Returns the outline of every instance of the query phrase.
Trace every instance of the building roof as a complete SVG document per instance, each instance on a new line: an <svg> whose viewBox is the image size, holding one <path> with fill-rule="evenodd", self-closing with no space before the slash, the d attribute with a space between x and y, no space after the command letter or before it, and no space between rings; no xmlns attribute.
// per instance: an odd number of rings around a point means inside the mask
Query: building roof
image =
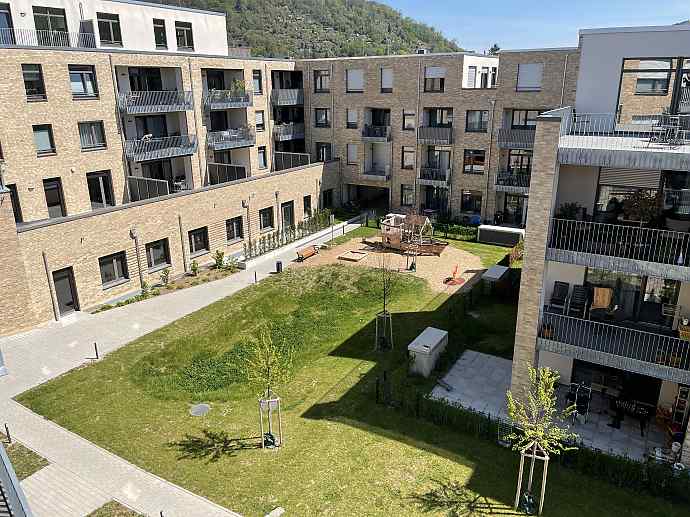
<svg viewBox="0 0 690 517"><path fill-rule="evenodd" d="M466 51L461 51L457 52L434 53L418 54L393 54L369 56L339 56L333 57L311 58L296 59L296 61L312 61L349 60L372 59L401 58L421 58L444 57L455 57L468 56L490 58L498 59L498 56Z"/></svg>
<svg viewBox="0 0 690 517"><path fill-rule="evenodd" d="M171 5L142 0L105 0L111 2L122 3L167 9L179 11L195 12L196 13L227 17L226 12L222 11L215 11L189 7Z"/></svg>
<svg viewBox="0 0 690 517"><path fill-rule="evenodd" d="M685 22L672 25L648 26L626 27L608 27L600 28L580 29L579 36L596 34L617 33L631 33L654 32L659 32L690 31L690 24Z"/></svg>
<svg viewBox="0 0 690 517"><path fill-rule="evenodd" d="M547 47L545 48L540 48L518 49L502 49L498 51L498 54L511 53L542 52L571 52L579 50L579 47Z"/></svg>

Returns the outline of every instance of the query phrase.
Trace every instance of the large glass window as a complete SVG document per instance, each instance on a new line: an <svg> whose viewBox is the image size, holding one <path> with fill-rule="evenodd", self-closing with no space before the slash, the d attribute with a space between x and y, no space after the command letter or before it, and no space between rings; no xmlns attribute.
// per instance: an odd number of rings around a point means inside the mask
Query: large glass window
<svg viewBox="0 0 690 517"><path fill-rule="evenodd" d="M488 127L488 111L484 110L468 110L466 113L466 131L471 132L486 132Z"/></svg>
<svg viewBox="0 0 690 517"><path fill-rule="evenodd" d="M401 168L406 169L415 169L415 147L411 146L403 146L401 152L402 157L401 158Z"/></svg>
<svg viewBox="0 0 690 517"><path fill-rule="evenodd" d="M281 210L282 226L283 228L292 227L295 225L294 210L294 201L289 201L281 204Z"/></svg>
<svg viewBox="0 0 690 517"><path fill-rule="evenodd" d="M67 24L65 10L58 8L33 6L33 11L35 28L37 32L37 43L42 46L69 46L69 42Z"/></svg>
<svg viewBox="0 0 690 517"><path fill-rule="evenodd" d="M274 225L273 207L269 207L259 210L259 214L260 230L265 231L273 229Z"/></svg>
<svg viewBox="0 0 690 517"><path fill-rule="evenodd" d="M253 90L255 94L259 95L263 93L262 73L261 70L253 70Z"/></svg>
<svg viewBox="0 0 690 517"><path fill-rule="evenodd" d="M485 158L485 150L470 150L466 149L464 152L463 171L466 174L484 174Z"/></svg>
<svg viewBox="0 0 690 517"><path fill-rule="evenodd" d="M392 93L393 89L393 69L389 68L381 68L381 93Z"/></svg>
<svg viewBox="0 0 690 517"><path fill-rule="evenodd" d="M518 174L528 174L531 172L532 150L520 150L510 149L508 157L508 171Z"/></svg>
<svg viewBox="0 0 690 517"><path fill-rule="evenodd" d="M98 88L95 69L94 66L88 65L69 65L68 69L72 94L74 98L91 97L98 97Z"/></svg>
<svg viewBox="0 0 690 517"><path fill-rule="evenodd" d="M452 127L453 123L453 108L432 108L427 110L428 122L428 127Z"/></svg>
<svg viewBox="0 0 690 517"><path fill-rule="evenodd" d="M13 45L15 41L11 11L10 5L6 3L0 3L0 44L5 45Z"/></svg>
<svg viewBox="0 0 690 517"><path fill-rule="evenodd" d="M268 167L267 160L267 151L265 146L261 146L257 148L258 160L258 168L261 169L265 169Z"/></svg>
<svg viewBox="0 0 690 517"><path fill-rule="evenodd" d="M256 111L255 114L255 123L256 131L265 131L265 126L264 111Z"/></svg>
<svg viewBox="0 0 690 517"><path fill-rule="evenodd" d="M536 129L537 118L539 115L539 111L535 110L513 110L512 115L511 127L514 129Z"/></svg>
<svg viewBox="0 0 690 517"><path fill-rule="evenodd" d="M60 178L44 179L43 184L46 203L49 218L57 218L66 216L66 212L62 186Z"/></svg>
<svg viewBox="0 0 690 517"><path fill-rule="evenodd" d="M110 171L99 171L95 172L87 173L86 177L90 200L92 209L104 208L110 206L114 206L114 198Z"/></svg>
<svg viewBox="0 0 690 517"><path fill-rule="evenodd" d="M358 145L354 144L348 143L346 148L347 150L347 164L352 165L356 165L358 162Z"/></svg>
<svg viewBox="0 0 690 517"><path fill-rule="evenodd" d="M202 227L188 232L190 252L190 256L196 256L209 252L208 227Z"/></svg>
<svg viewBox="0 0 690 517"><path fill-rule="evenodd" d="M315 127L326 128L330 127L330 110L326 108L315 108L314 112L315 114Z"/></svg>
<svg viewBox="0 0 690 517"><path fill-rule="evenodd" d="M120 252L116 253L99 258L99 265L102 283L103 287L108 287L114 284L117 284L126 281L129 277L125 250Z"/></svg>
<svg viewBox="0 0 690 517"><path fill-rule="evenodd" d="M331 160L331 144L326 142L316 142L315 144L317 160L324 162Z"/></svg>
<svg viewBox="0 0 690 517"><path fill-rule="evenodd" d="M230 219L226 220L226 233L227 241L231 242L243 239L243 222L241 216L237 216Z"/></svg>
<svg viewBox="0 0 690 517"><path fill-rule="evenodd" d="M194 50L194 45L192 24L188 22L183 22L175 21L175 28L176 40L178 49L187 50Z"/></svg>
<svg viewBox="0 0 690 517"><path fill-rule="evenodd" d="M146 244L146 249L147 265L149 270L163 268L169 266L171 262L170 259L168 239L163 239L152 242Z"/></svg>
<svg viewBox="0 0 690 517"><path fill-rule="evenodd" d="M22 70L23 78L26 95L28 101L36 101L45 100L47 99L41 64L22 64Z"/></svg>
<svg viewBox="0 0 690 517"><path fill-rule="evenodd" d="M105 136L103 122L101 121L91 121L89 122L82 122L78 123L81 147L82 150L90 150L103 149L107 147Z"/></svg>
<svg viewBox="0 0 690 517"><path fill-rule="evenodd" d="M153 26L154 38L155 44L157 49L167 49L167 36L166 31L165 20L161 19L153 19Z"/></svg>
<svg viewBox="0 0 690 517"><path fill-rule="evenodd" d="M312 207L311 199L311 195L305 195L303 198L303 210L304 218L306 218L311 217Z"/></svg>
<svg viewBox="0 0 690 517"><path fill-rule="evenodd" d="M527 63L525 64L518 64L518 71L516 91L540 91L542 86L543 73L544 67L544 63Z"/></svg>
<svg viewBox="0 0 690 517"><path fill-rule="evenodd" d="M414 205L415 189L414 185L408 184L401 184L401 206L410 206Z"/></svg>
<svg viewBox="0 0 690 517"><path fill-rule="evenodd" d="M424 91L426 92L439 93L445 91L445 82L446 70L444 67L430 66L425 68L424 85Z"/></svg>
<svg viewBox="0 0 690 517"><path fill-rule="evenodd" d="M461 211L466 213L481 214L482 196L480 191L463 190L461 194Z"/></svg>
<svg viewBox="0 0 690 517"><path fill-rule="evenodd" d="M330 70L314 70L314 89L315 93L328 93L330 90Z"/></svg>
<svg viewBox="0 0 690 517"><path fill-rule="evenodd" d="M101 44L121 46L122 44L122 39L119 15L108 13L97 13L97 18L100 40Z"/></svg>
<svg viewBox="0 0 690 517"><path fill-rule="evenodd" d="M33 125L33 136L38 156L52 154L56 152L53 136L52 127L50 124Z"/></svg>
<svg viewBox="0 0 690 517"><path fill-rule="evenodd" d="M358 112L356 109L352 109L348 108L346 111L346 127L349 129L356 129L358 126Z"/></svg>

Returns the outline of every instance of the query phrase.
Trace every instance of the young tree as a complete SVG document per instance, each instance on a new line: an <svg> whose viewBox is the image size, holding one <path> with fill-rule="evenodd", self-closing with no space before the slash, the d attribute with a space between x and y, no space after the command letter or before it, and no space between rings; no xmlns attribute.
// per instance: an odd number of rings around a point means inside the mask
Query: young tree
<svg viewBox="0 0 690 517"><path fill-rule="evenodd" d="M272 336L272 329L270 324L266 323L259 327L258 336L250 342L245 359L245 364L247 379L250 384L259 387L262 391L262 396L269 397L273 388L288 381L293 368L294 360L294 348L284 342L280 344L275 343Z"/></svg>
<svg viewBox="0 0 690 517"><path fill-rule="evenodd" d="M577 438L577 434L570 432L566 420L577 410L574 404L560 411L557 406L557 398L555 392L555 386L559 378L559 374L548 368L537 369L529 367L529 383L522 394L516 397L508 390L507 395L507 413L517 429L507 437L513 444L513 449L521 451L528 446L532 447L532 454L529 479L527 491L531 493L536 454L539 448L548 454L558 455L564 451L575 449L571 444Z"/></svg>
<svg viewBox="0 0 690 517"><path fill-rule="evenodd" d="M498 44L496 43L495 42L489 50L488 49L488 54L491 55L497 55L500 50L500 48Z"/></svg>
<svg viewBox="0 0 690 517"><path fill-rule="evenodd" d="M375 350L381 350L386 349L393 346L392 325L392 320L390 312L388 310L388 305L397 280L397 272L391 267L389 254L383 249L378 258L378 274L379 284L382 294L382 311L377 314L376 327L376 341Z"/></svg>

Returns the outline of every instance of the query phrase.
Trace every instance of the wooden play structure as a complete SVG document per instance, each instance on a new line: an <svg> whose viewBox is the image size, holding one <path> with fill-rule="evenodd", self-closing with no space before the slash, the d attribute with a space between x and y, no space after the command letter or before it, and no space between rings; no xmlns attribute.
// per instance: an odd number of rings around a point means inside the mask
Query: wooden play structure
<svg viewBox="0 0 690 517"><path fill-rule="evenodd" d="M448 244L432 238L433 227L429 217L413 214L408 215L398 214L388 214L380 222L381 236L381 244L385 247L405 252L412 252L416 255L440 255Z"/></svg>

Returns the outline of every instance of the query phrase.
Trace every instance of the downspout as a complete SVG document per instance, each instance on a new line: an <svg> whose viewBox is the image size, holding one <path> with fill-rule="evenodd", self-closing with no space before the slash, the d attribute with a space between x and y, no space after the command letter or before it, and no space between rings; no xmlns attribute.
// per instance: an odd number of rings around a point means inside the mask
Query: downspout
<svg viewBox="0 0 690 517"><path fill-rule="evenodd" d="M45 272L47 276L48 285L51 298L51 302L54 314L55 321L60 321L60 316L59 307L51 273L49 268L47 256L45 251L42 251L42 256Z"/></svg>
<svg viewBox="0 0 690 517"><path fill-rule="evenodd" d="M488 207L489 198L488 200L491 180L491 176L492 168L491 168L493 153L492 154L494 138L495 118L496 99L490 99L491 111L490 139L489 144L489 155L487 159L487 182L486 186L487 198L487 205ZM495 189L493 193L494 199L494 205L495 203L495 198L496 194ZM495 222L492 217L492 222ZM498 173L499 171L495 171Z"/></svg>
<svg viewBox="0 0 690 517"><path fill-rule="evenodd" d="M421 206L419 202L417 177L420 177L421 171L421 150L419 142L418 130L423 119L421 111L421 86L420 86L422 79L422 59L418 57L417 97L416 115L415 117L416 121L415 134L416 140L415 145L416 151L415 156L416 160L415 167L414 190L414 201L417 212Z"/></svg>
<svg viewBox="0 0 690 517"><path fill-rule="evenodd" d="M567 73L568 65L569 54L566 53L565 57L563 74L562 83L561 94L560 99L560 103L559 107L563 107L564 101L565 86Z"/></svg>
<svg viewBox="0 0 690 517"><path fill-rule="evenodd" d="M203 177L208 177L208 172L207 167L202 170L201 158L199 149L200 141L199 127L197 118L196 107L192 74L192 69L191 58L188 56L188 69L190 85L190 89L192 96L192 105L193 117L195 128L195 133L197 137L197 152L196 152L199 169L199 173L201 176L201 182L200 186L203 186ZM192 183L191 188L194 189L194 177L192 173ZM184 91L184 84L183 86L183 93ZM185 117L186 119L186 112Z"/></svg>
<svg viewBox="0 0 690 517"><path fill-rule="evenodd" d="M132 227L130 230L130 235L134 241L136 259L137 261L138 273L140 284L142 291L144 287L144 279L140 251L140 246L138 234L136 227Z"/></svg>
<svg viewBox="0 0 690 517"><path fill-rule="evenodd" d="M178 223L181 242L184 271L185 273L189 272L187 260L187 255L183 228L182 219L181 215L178 214Z"/></svg>

